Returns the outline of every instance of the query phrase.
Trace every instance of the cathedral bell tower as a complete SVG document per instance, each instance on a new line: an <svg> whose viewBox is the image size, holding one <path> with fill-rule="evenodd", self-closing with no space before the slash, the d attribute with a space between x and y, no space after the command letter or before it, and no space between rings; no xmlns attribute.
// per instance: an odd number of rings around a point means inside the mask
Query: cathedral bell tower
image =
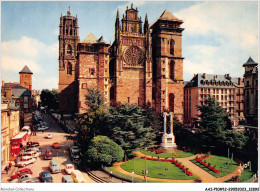
<svg viewBox="0 0 260 192"><path fill-rule="evenodd" d="M153 91L155 94L155 105L156 111L160 112L167 111L173 112L175 117L178 117L181 122L183 121L183 67L182 46L182 31L185 30L179 26L184 22L177 18L169 12L170 11L165 10L158 20L151 26L152 32L153 59L153 79L155 86L153 87Z"/></svg>
<svg viewBox="0 0 260 192"><path fill-rule="evenodd" d="M137 8L133 8L133 4L132 3L130 9L127 7L120 24L119 16L119 12L117 12L116 20L115 25L115 40L111 48L111 59L109 68L110 70L111 87L110 88L110 103L116 102L127 103L135 104L141 106L149 102L152 103L152 67L151 46L149 46L150 32L149 34L148 28L149 26L147 16L146 18L144 28L145 28L143 32L142 20L141 17L138 17L138 12Z"/></svg>
<svg viewBox="0 0 260 192"><path fill-rule="evenodd" d="M59 110L64 113L72 113L76 111L76 93L77 95L76 87L77 65L77 59L76 61L77 51L77 45L79 42L79 31L77 15L76 17L71 16L70 7L65 17L61 15L60 19L59 34L58 40L59 38L59 84L58 88L59 94Z"/></svg>

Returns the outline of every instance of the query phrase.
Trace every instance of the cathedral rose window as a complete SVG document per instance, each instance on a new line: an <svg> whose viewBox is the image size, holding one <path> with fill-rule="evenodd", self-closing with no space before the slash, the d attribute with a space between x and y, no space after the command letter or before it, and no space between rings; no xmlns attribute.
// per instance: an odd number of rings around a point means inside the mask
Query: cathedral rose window
<svg viewBox="0 0 260 192"><path fill-rule="evenodd" d="M128 47L125 51L124 55L124 59L126 63L126 66L131 66L129 67L134 66L132 67L137 66L143 66L144 57L144 53L139 47L135 46L132 46Z"/></svg>

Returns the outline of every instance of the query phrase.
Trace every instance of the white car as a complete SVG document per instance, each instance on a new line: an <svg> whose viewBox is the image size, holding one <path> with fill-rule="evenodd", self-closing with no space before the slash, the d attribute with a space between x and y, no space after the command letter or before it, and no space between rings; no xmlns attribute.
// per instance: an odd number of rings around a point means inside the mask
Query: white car
<svg viewBox="0 0 260 192"><path fill-rule="evenodd" d="M18 167L23 167L28 165L31 164L35 163L36 159L37 158L31 157L26 160L24 161L19 161L17 164Z"/></svg>
<svg viewBox="0 0 260 192"><path fill-rule="evenodd" d="M53 135L52 137L52 134L48 134L47 138L50 139L52 139Z"/></svg>
<svg viewBox="0 0 260 192"><path fill-rule="evenodd" d="M38 158L41 154L41 152L39 151L34 150L32 151L25 152L22 154L22 158L26 156L35 157L33 158Z"/></svg>
<svg viewBox="0 0 260 192"><path fill-rule="evenodd" d="M70 149L71 154L80 152L80 148L77 146L72 146Z"/></svg>
<svg viewBox="0 0 260 192"><path fill-rule="evenodd" d="M73 170L74 172L74 166L71 164L66 164L65 168L65 172L70 175Z"/></svg>
<svg viewBox="0 0 260 192"><path fill-rule="evenodd" d="M21 131L26 132L29 134L27 135L31 135L31 131L30 126L24 126L21 130Z"/></svg>
<svg viewBox="0 0 260 192"><path fill-rule="evenodd" d="M43 131L49 129L46 127L40 127L36 130L39 131Z"/></svg>

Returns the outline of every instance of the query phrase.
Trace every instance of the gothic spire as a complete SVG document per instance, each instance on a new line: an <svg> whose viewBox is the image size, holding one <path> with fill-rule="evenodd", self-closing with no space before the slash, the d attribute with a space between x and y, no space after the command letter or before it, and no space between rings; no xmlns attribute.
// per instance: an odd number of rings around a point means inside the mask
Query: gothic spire
<svg viewBox="0 0 260 192"><path fill-rule="evenodd" d="M145 17L144 28L144 34L146 34L146 33L149 29L149 25L147 15L147 13Z"/></svg>
<svg viewBox="0 0 260 192"><path fill-rule="evenodd" d="M70 9L70 5L67 12L68 17L69 16L71 15Z"/></svg>

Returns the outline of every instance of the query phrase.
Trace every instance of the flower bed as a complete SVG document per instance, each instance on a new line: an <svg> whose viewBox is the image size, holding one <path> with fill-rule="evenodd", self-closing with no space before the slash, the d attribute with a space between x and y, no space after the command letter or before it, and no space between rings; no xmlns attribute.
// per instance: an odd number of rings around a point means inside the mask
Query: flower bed
<svg viewBox="0 0 260 192"><path fill-rule="evenodd" d="M189 170L188 172L188 168L187 168L179 162L177 160L171 159L162 159L156 158L146 157L147 160L159 161L166 162L171 162L181 169L182 170L189 176L193 176L193 175ZM145 159L145 156L140 157L143 159Z"/></svg>
<svg viewBox="0 0 260 192"><path fill-rule="evenodd" d="M210 166L210 163L205 163L207 162L203 159L205 159L211 156L212 155L208 155L204 156L200 158L196 157L196 159L195 160L206 167L212 171L216 173L220 173L220 171L212 166Z"/></svg>

